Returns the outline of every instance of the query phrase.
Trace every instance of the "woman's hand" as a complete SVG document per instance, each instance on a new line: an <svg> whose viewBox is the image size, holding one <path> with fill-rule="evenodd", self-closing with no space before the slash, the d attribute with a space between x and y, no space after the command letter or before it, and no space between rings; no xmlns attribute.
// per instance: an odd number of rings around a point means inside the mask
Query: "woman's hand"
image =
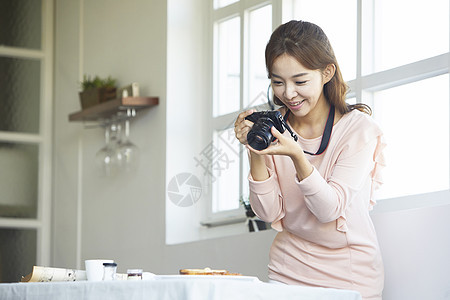
<svg viewBox="0 0 450 300"><path fill-rule="evenodd" d="M282 134L273 126L271 129L272 134L277 140L271 144L268 148L260 151L254 149L247 144L247 148L253 153L257 154L257 156L270 155L285 155L291 158L294 164L297 173L297 177L299 181L300 181L309 176L313 171L313 167L307 159L300 144L290 137L285 136Z"/></svg>
<svg viewBox="0 0 450 300"><path fill-rule="evenodd" d="M247 146L251 151L257 154L262 155L268 154L269 155L285 155L293 158L299 155L299 153L303 154L303 150L300 146L295 140L290 137L285 136L278 131L273 125L270 130L272 134L276 139L269 147L263 150L258 151L249 146Z"/></svg>
<svg viewBox="0 0 450 300"><path fill-rule="evenodd" d="M254 123L244 118L252 114L256 110L250 109L239 114L234 126L235 135L239 142L244 145L248 148L252 150L252 148L248 145L247 136L248 132L250 131L254 124ZM265 163L264 156L258 155L254 152L250 152L250 172L254 181L263 181L269 178L269 173Z"/></svg>
<svg viewBox="0 0 450 300"><path fill-rule="evenodd" d="M254 109L250 109L239 114L239 115L236 121L235 120L235 125L234 129L236 138L238 139L241 144L246 145L248 144L247 137L247 135L254 123L244 118L250 115L255 111Z"/></svg>

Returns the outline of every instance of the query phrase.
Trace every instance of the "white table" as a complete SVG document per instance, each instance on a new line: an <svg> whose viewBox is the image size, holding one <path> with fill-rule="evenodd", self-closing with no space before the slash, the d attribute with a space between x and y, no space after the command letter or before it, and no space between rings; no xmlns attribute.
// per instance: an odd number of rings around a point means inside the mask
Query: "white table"
<svg viewBox="0 0 450 300"><path fill-rule="evenodd" d="M109 300L122 299L148 299L163 300L167 299L174 300L182 299L191 300L213 300L217 299L236 300L270 299L283 300L293 299L304 300L361 300L360 294L354 291L282 285L244 280L236 280L225 278L181 279L175 277L162 280L120 281L90 282L86 281L66 282L18 283L0 284L0 300L18 300L23 299L32 300L36 299L53 300L90 299L94 300L105 299Z"/></svg>

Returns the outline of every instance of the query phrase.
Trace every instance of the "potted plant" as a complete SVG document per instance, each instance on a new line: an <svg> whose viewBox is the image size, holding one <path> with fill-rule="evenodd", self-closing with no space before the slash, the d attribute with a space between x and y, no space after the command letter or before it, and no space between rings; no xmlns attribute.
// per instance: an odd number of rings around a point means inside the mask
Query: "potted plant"
<svg viewBox="0 0 450 300"><path fill-rule="evenodd" d="M82 91L79 93L82 110L87 108L116 98L116 79L114 79L109 76L106 78L101 78L98 76L91 78L90 76L84 75L83 80L81 83L81 87Z"/></svg>

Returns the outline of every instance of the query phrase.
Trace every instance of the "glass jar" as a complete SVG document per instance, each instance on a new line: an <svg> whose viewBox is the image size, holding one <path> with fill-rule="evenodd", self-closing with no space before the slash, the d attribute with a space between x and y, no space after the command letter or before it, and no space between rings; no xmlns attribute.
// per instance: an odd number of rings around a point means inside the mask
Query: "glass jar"
<svg viewBox="0 0 450 300"><path fill-rule="evenodd" d="M103 263L104 268L103 281L108 281L115 280L117 265L116 263Z"/></svg>
<svg viewBox="0 0 450 300"><path fill-rule="evenodd" d="M127 280L142 280L142 274L143 270L141 269L128 269L127 272Z"/></svg>

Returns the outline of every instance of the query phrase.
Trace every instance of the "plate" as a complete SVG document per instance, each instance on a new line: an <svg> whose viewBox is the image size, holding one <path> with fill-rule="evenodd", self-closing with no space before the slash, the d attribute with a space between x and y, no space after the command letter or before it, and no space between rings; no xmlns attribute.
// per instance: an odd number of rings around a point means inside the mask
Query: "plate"
<svg viewBox="0 0 450 300"><path fill-rule="evenodd" d="M156 280L176 280L180 279L184 280L201 279L210 279L227 280L248 281L256 282L260 282L260 280L256 277L252 276L234 275L157 275L153 278Z"/></svg>

